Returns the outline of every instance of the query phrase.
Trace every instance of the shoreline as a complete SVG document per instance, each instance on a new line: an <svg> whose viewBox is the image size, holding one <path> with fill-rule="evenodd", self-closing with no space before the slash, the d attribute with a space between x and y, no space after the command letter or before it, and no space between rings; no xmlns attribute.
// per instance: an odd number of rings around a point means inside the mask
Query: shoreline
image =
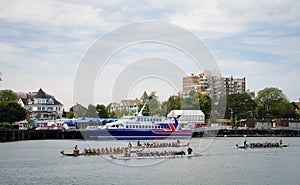
<svg viewBox="0 0 300 185"><path fill-rule="evenodd" d="M66 131L60 130L0 130L0 142L22 141L29 140L36 140L57 139L84 139L84 138L79 130ZM277 129L271 130L273 129L247 129L243 130L235 129L222 129L218 130L194 131L192 138L211 137L246 137L244 136L251 137L300 137L300 130Z"/></svg>

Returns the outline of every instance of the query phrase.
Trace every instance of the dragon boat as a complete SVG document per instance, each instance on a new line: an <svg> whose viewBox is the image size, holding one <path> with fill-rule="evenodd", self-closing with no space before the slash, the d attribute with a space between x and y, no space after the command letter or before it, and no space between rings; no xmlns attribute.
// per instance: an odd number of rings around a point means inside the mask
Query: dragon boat
<svg viewBox="0 0 300 185"><path fill-rule="evenodd" d="M179 155L180 154L176 155L175 154L169 155L153 155L145 156L147 155L140 156L136 155L130 156L121 156L109 155L112 159L119 160L123 160L140 159L164 159L181 158L189 158L198 157L202 155L198 153L193 153L195 154L189 154L183 155L185 154Z"/></svg>
<svg viewBox="0 0 300 185"><path fill-rule="evenodd" d="M240 145L236 144L236 147L240 149L253 149L258 148L256 149L263 148L277 148L288 147L288 144L283 144L281 139L280 142L264 142L250 143L248 144L246 140L245 140L243 145Z"/></svg>

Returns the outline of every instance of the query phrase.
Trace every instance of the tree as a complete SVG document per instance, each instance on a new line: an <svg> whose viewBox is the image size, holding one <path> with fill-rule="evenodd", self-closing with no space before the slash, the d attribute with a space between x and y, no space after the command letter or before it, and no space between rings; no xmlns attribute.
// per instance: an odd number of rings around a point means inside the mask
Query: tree
<svg viewBox="0 0 300 185"><path fill-rule="evenodd" d="M89 104L87 109L84 115L86 117L92 118L97 117L97 110L95 106L91 104Z"/></svg>
<svg viewBox="0 0 300 185"><path fill-rule="evenodd" d="M18 96L11 90L3 90L1 91L0 92L0 101L16 101L18 100Z"/></svg>
<svg viewBox="0 0 300 185"><path fill-rule="evenodd" d="M70 110L71 111L74 113L74 117L76 118L85 117L85 112L86 114L87 109L81 105L77 103L77 104L71 107Z"/></svg>
<svg viewBox="0 0 300 185"><path fill-rule="evenodd" d="M234 114L234 118L235 116L238 120L248 118L253 118L254 111L256 107L256 105L255 101L251 99L251 97L247 94L231 94L227 96L227 105L225 114L225 118L229 119L230 117L231 119L231 110Z"/></svg>
<svg viewBox="0 0 300 185"><path fill-rule="evenodd" d="M181 104L181 108L184 110L198 110L200 109L199 102L199 97L198 93L194 91L190 91L189 94L189 96L187 97L182 98Z"/></svg>
<svg viewBox="0 0 300 185"><path fill-rule="evenodd" d="M172 110L180 110L181 108L181 98L178 96L170 96L167 101L166 101L162 103L163 115L165 115L165 116Z"/></svg>
<svg viewBox="0 0 300 185"><path fill-rule="evenodd" d="M156 116L161 115L161 110L159 101L157 99L158 97L156 95L156 91L152 91L154 92L151 92L148 99L143 101L139 106L138 109L140 111L142 107L143 107L145 103L146 104L142 113L145 116Z"/></svg>
<svg viewBox="0 0 300 185"><path fill-rule="evenodd" d="M294 102L290 103L292 104L293 108L295 111L295 118L298 119L300 118L300 107Z"/></svg>
<svg viewBox="0 0 300 185"><path fill-rule="evenodd" d="M277 88L272 87L270 88L266 88L258 92L258 96L255 100L257 104L257 114L259 118L273 118L278 117L285 118L294 117L296 116L295 111L292 104L288 101L286 97L281 90Z"/></svg>
<svg viewBox="0 0 300 185"><path fill-rule="evenodd" d="M210 118L211 106L211 99L208 95L204 94L198 93L199 101L200 110L205 114L205 119L209 119Z"/></svg>
<svg viewBox="0 0 300 185"><path fill-rule="evenodd" d="M96 107L96 109L98 113L98 117L101 118L108 118L108 112L106 107L104 106L106 105L100 104L102 105L97 104Z"/></svg>
<svg viewBox="0 0 300 185"><path fill-rule="evenodd" d="M21 105L14 101L0 101L0 122L6 122L13 123L17 121L23 120L26 118L27 114L27 112Z"/></svg>

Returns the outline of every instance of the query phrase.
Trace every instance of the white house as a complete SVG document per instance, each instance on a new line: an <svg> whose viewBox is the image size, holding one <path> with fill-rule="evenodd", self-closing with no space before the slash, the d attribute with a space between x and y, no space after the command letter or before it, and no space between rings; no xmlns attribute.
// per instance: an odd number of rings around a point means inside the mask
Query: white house
<svg viewBox="0 0 300 185"><path fill-rule="evenodd" d="M109 112L125 110L131 113L137 114L138 112L138 106L144 101L142 100L147 100L149 97L145 90L140 99L130 100L121 100L121 102L119 103L112 103Z"/></svg>
<svg viewBox="0 0 300 185"><path fill-rule="evenodd" d="M167 117L178 117L178 122L184 127L195 128L197 124L205 124L205 117L204 113L200 110L172 110L168 113Z"/></svg>
<svg viewBox="0 0 300 185"><path fill-rule="evenodd" d="M30 112L30 118L44 119L61 118L63 109L63 104L56 100L55 97L46 93L40 88L38 92L34 93L27 93L25 98L21 96L18 102L20 104L26 109Z"/></svg>

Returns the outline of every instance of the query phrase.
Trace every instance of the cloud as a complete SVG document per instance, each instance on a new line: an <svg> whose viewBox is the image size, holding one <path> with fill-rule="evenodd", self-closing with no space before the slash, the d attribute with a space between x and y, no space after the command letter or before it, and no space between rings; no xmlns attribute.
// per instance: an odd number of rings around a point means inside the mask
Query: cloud
<svg viewBox="0 0 300 185"><path fill-rule="evenodd" d="M207 44L215 55L224 75L245 76L250 89L255 90L271 85L281 86L290 99L297 99L299 90L293 84L297 84L297 69L299 72L300 42L299 34L300 20L300 2L295 0L235 1L220 0L216 1L195 1L191 0L181 1L177 0L165 1L157 0L142 2L112 0L108 1L102 0L86 1L76 0L58 1L54 0L42 1L25 0L23 1L11 0L1 2L0 13L0 62L4 80L1 84L1 88L10 88L14 90L33 91L41 86L52 93L68 107L72 104L71 99L73 82L77 66L85 52L93 43L97 39L112 30L119 27L133 22L147 20L157 20L173 23L186 29L190 30ZM187 59L173 50L169 50L159 47L141 49L137 47L128 48L115 57L112 64L108 69L117 73L132 61L148 56L159 56L173 60L183 66L187 73L195 73L193 65L187 65ZM110 84L100 84L101 86L110 87ZM101 87L97 88L102 94ZM25 79L26 83L19 83ZM119 35L123 37L127 35Z"/></svg>
<svg viewBox="0 0 300 185"><path fill-rule="evenodd" d="M26 22L44 24L49 24L55 26L62 26L66 27L71 26L101 25L103 21L99 15L101 12L101 8L95 8L91 5L87 5L57 1L37 1L31 0L17 1L11 0L13 1L7 1L1 4L3 7L0 12L0 19L13 22Z"/></svg>
<svg viewBox="0 0 300 185"><path fill-rule="evenodd" d="M297 1L252 1L248 0L244 1L222 1L201 1L197 3L193 1L184 1L183 8L174 14L168 15L168 20L173 23L199 33L203 37L215 37L216 33L224 37L242 33L247 33L249 31L253 31L256 29L267 29L275 26L279 26L283 27L283 25L290 27L299 24L299 20L298 18L300 15L299 11L300 3Z"/></svg>

